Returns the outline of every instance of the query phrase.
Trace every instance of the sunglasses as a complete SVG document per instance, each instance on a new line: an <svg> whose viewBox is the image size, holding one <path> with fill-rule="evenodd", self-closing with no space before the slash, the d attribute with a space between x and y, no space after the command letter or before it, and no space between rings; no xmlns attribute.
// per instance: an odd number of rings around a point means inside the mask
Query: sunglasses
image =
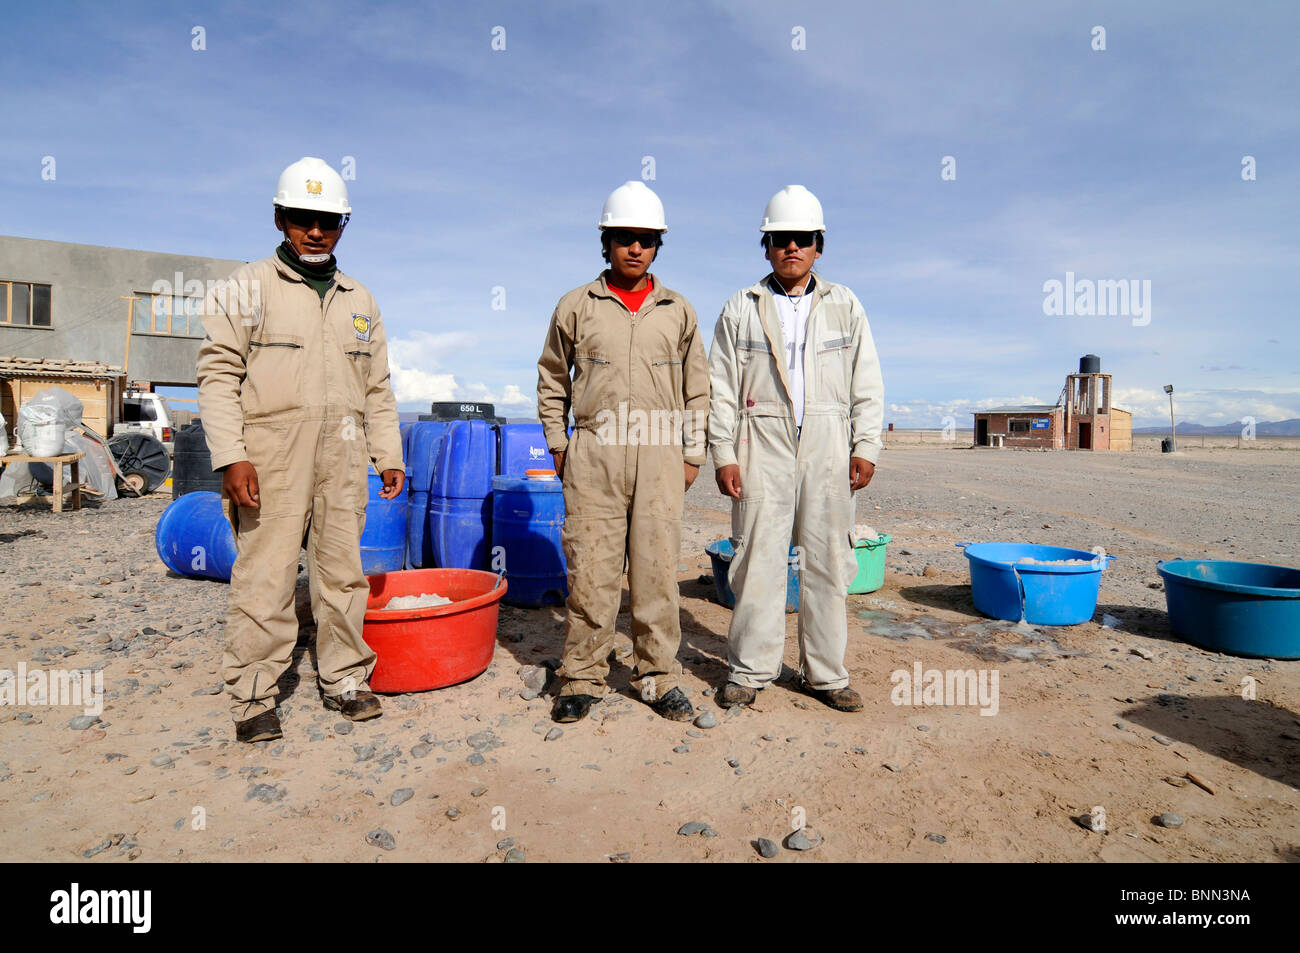
<svg viewBox="0 0 1300 953"><path fill-rule="evenodd" d="M660 237L656 231L649 234L639 234L626 229L610 229L609 233L611 240L622 246L628 247L639 242L643 248L654 248L660 244Z"/></svg>
<svg viewBox="0 0 1300 953"><path fill-rule="evenodd" d="M793 241L799 249L813 246L816 241L816 232L806 231L779 231L768 233L770 247L779 248L785 248Z"/></svg>
<svg viewBox="0 0 1300 953"><path fill-rule="evenodd" d="M296 226L309 229L318 223L322 231L331 231L339 229L342 224L342 215L338 213L287 207L282 209L283 217L290 223Z"/></svg>

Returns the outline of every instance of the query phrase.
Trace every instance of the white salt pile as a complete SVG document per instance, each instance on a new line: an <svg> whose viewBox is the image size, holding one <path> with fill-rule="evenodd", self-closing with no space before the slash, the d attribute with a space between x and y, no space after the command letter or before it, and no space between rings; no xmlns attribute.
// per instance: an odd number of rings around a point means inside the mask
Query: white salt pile
<svg viewBox="0 0 1300 953"><path fill-rule="evenodd" d="M854 539L858 542L876 542L879 537L879 535L875 529L869 525L864 523L859 523L854 525Z"/></svg>
<svg viewBox="0 0 1300 953"><path fill-rule="evenodd" d="M406 610L418 608L432 607L451 604L453 600L437 594L424 594L417 595L393 597L384 607L384 611L395 610Z"/></svg>
<svg viewBox="0 0 1300 953"><path fill-rule="evenodd" d="M1071 565L1091 565L1096 561L1092 559L1084 559L1080 558L1063 560L1037 560L1031 557L1023 557L1016 562L1020 565L1060 566Z"/></svg>

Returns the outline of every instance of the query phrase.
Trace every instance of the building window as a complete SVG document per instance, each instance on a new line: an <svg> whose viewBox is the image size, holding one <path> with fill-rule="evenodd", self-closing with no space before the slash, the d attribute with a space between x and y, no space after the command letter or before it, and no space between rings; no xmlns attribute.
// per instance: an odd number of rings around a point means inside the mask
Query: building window
<svg viewBox="0 0 1300 953"><path fill-rule="evenodd" d="M1027 433L1031 430L1030 420L1019 420L1013 419L1009 421L1009 432L1014 433Z"/></svg>
<svg viewBox="0 0 1300 953"><path fill-rule="evenodd" d="M51 285L6 280L0 282L0 324L48 328L52 327L51 318Z"/></svg>
<svg viewBox="0 0 1300 953"><path fill-rule="evenodd" d="M138 333L202 338L204 334L201 318L203 298L137 292L130 303L132 307L132 331Z"/></svg>

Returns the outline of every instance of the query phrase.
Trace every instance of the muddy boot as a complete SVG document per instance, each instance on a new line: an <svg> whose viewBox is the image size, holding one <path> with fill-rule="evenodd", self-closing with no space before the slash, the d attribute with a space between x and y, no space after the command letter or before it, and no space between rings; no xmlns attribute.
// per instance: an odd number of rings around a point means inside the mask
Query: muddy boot
<svg viewBox="0 0 1300 953"><path fill-rule="evenodd" d="M268 710L250 719L236 723L236 737L238 742L251 743L278 739L282 737L281 725L278 715L275 710Z"/></svg>

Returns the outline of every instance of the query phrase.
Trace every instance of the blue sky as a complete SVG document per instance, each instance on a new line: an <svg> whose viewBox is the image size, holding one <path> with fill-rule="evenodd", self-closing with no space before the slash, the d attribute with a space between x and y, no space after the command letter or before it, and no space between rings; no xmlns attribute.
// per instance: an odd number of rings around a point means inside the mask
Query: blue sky
<svg viewBox="0 0 1300 953"><path fill-rule="evenodd" d="M767 197L788 182L812 188L827 210L827 247L819 272L854 289L868 312L886 380L886 419L898 426L939 426L946 414L968 427L973 408L1011 402L1053 402L1081 354L1097 353L1137 426L1168 420L1163 384L1176 385L1180 417L1207 423L1300 417L1300 338L1296 318L1300 58L1294 51L1300 12L1294 3L665 3L635 6L598 3L316 4L40 4L6 12L8 45L0 70L2 234L239 259L263 257L276 245L269 204L280 169L302 155L355 159L354 216L337 251L342 268L371 287L385 315L400 405L410 411L436 399L495 400L511 416L533 412L536 361L555 300L602 268L595 225L604 195L654 160L653 187L665 202L669 231L655 274L693 301L708 341L724 299L765 274L757 228ZM1150 281L1150 323L1130 315L1045 315L1044 282L1077 279ZM1242 181L1243 156L1255 157L1256 180ZM57 160L55 181L40 178L45 155ZM943 157L955 157L956 179L941 179ZM206 50L192 50L193 27L203 27ZM496 26L505 27L505 51L491 49ZM1094 50L1094 26L1105 27L1105 50ZM505 310L492 309L494 288L505 288Z"/></svg>

